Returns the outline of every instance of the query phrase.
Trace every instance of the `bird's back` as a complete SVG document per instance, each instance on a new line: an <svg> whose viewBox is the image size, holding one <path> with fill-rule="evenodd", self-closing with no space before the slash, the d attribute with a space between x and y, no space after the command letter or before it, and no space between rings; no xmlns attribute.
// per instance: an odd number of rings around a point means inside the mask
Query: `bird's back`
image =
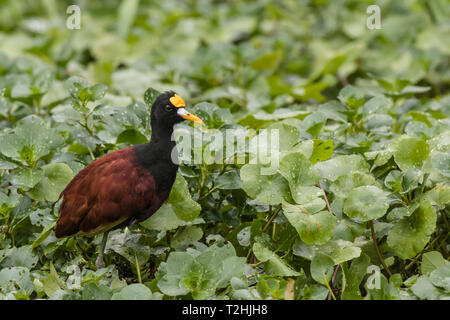
<svg viewBox="0 0 450 320"><path fill-rule="evenodd" d="M111 229L118 226L144 220L156 211L168 197L168 192L159 192L154 178L150 170L140 165L132 146L108 154L86 166L83 170L79 172L61 193L60 197L64 197L60 206L60 217L56 225L55 235L61 237L79 234L91 236Z"/></svg>

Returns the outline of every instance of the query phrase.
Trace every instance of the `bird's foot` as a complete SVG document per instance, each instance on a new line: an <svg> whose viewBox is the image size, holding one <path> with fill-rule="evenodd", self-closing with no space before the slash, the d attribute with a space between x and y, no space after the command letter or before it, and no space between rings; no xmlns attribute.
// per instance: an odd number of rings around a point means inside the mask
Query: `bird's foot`
<svg viewBox="0 0 450 320"><path fill-rule="evenodd" d="M96 260L96 265L97 269L105 268L106 266L106 264L105 263L102 255L99 255Z"/></svg>

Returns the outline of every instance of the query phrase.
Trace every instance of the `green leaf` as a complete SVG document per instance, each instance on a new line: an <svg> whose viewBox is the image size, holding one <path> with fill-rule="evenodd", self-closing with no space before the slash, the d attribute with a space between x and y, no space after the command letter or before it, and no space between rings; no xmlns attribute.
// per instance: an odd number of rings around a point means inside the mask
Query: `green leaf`
<svg viewBox="0 0 450 320"><path fill-rule="evenodd" d="M165 267L166 271L164 276L158 280L158 287L164 294L172 296L183 295L187 294L189 292L189 288L185 286L182 286L181 279L190 277L194 264L200 269L201 267L189 253L183 252L174 252L169 255L166 264L161 264L159 268Z"/></svg>
<svg viewBox="0 0 450 320"><path fill-rule="evenodd" d="M89 89L92 96L92 101L96 101L102 99L105 95L107 91L108 87L106 85L102 84L96 84L92 86Z"/></svg>
<svg viewBox="0 0 450 320"><path fill-rule="evenodd" d="M314 145L312 153L310 158L309 158L312 164L315 164L320 161L324 161L329 159L333 153L333 141L329 139L329 140L324 141L319 139L314 139Z"/></svg>
<svg viewBox="0 0 450 320"><path fill-rule="evenodd" d="M201 207L196 201L192 200L188 187L186 180L178 173L171 191L169 197L167 204L171 206L177 217L185 221L192 221L197 218L200 213Z"/></svg>
<svg viewBox="0 0 450 320"><path fill-rule="evenodd" d="M317 138L320 132L325 124L327 120L327 116L323 113L318 111L307 116L303 121L300 126L300 128L302 132L306 132L313 136L315 138Z"/></svg>
<svg viewBox="0 0 450 320"><path fill-rule="evenodd" d="M322 245L307 245L304 243L299 241L294 245L293 249L293 253L306 259L312 260L316 254L320 253L325 254L333 260L335 264L339 264L359 257L362 251L358 243L354 243L340 239L336 240L331 240L326 243Z"/></svg>
<svg viewBox="0 0 450 320"><path fill-rule="evenodd" d="M263 203L274 205L281 203L285 198L290 198L289 185L287 180L281 175L277 173L270 175L264 175L264 166L257 164L246 164L241 168L240 175L243 182L243 188L249 196Z"/></svg>
<svg viewBox="0 0 450 320"><path fill-rule="evenodd" d="M391 108L393 104L392 99L387 97L383 95L377 95L372 98L365 103L363 109L363 113L367 114L376 113L387 113Z"/></svg>
<svg viewBox="0 0 450 320"><path fill-rule="evenodd" d="M304 293L304 299L307 300L323 300L327 299L329 292L327 288L321 285L315 284L306 287Z"/></svg>
<svg viewBox="0 0 450 320"><path fill-rule="evenodd" d="M21 293L26 296L30 295L34 288L33 284L31 280L29 269L23 267L17 266L15 267L11 267L3 268L0 272L0 292L5 294L10 293Z"/></svg>
<svg viewBox="0 0 450 320"><path fill-rule="evenodd" d="M448 152L436 152L431 158L431 163L433 168L437 170L439 173L448 178L450 178L450 153Z"/></svg>
<svg viewBox="0 0 450 320"><path fill-rule="evenodd" d="M262 262L267 262L267 268L274 274L282 276L298 276L301 274L293 269L288 265L277 255L261 244L256 241L253 246L253 252L258 260Z"/></svg>
<svg viewBox="0 0 450 320"><path fill-rule="evenodd" d="M346 174L357 173L368 173L369 167L367 163L362 156L358 155L341 155L343 156L338 156L329 160L317 163L315 166L319 171L322 178L328 179L334 181L339 177Z"/></svg>
<svg viewBox="0 0 450 320"><path fill-rule="evenodd" d="M311 213L306 210L304 206L295 205L291 205L287 203L283 203L283 213L291 224L297 231L302 241L308 244L323 244L329 241L333 235L335 223L335 217L327 211L322 211L315 213Z"/></svg>
<svg viewBox="0 0 450 320"><path fill-rule="evenodd" d="M344 206L343 210L346 215L352 218L357 217L363 221L367 221L377 219L385 215L389 206L388 198L382 190L374 186L362 186L356 188L350 192L344 202Z"/></svg>
<svg viewBox="0 0 450 320"><path fill-rule="evenodd" d="M113 294L111 298L111 300L152 300L152 293L150 289L144 285L143 284L139 284L135 283L137 284L131 284L123 288L118 292Z"/></svg>
<svg viewBox="0 0 450 320"><path fill-rule="evenodd" d="M217 105L212 103L204 102L200 102L202 103L197 104L193 107L192 112L202 119L206 125L210 128L219 128L223 125L232 121L233 117L228 109L221 108Z"/></svg>
<svg viewBox="0 0 450 320"><path fill-rule="evenodd" d="M446 265L437 268L431 272L430 277L431 282L436 286L444 289L448 292L450 292L450 263L446 260Z"/></svg>
<svg viewBox="0 0 450 320"><path fill-rule="evenodd" d="M29 85L23 84L15 84L11 91L11 98L15 99L22 98L26 98L32 95L33 93Z"/></svg>
<svg viewBox="0 0 450 320"><path fill-rule="evenodd" d="M110 300L112 296L112 292L110 288L109 288L105 285L101 284L97 284L92 282L91 283L87 283L83 288L82 297L83 300ZM125 292L128 294L131 292Z"/></svg>
<svg viewBox="0 0 450 320"><path fill-rule="evenodd" d="M122 232L120 233L116 233L110 236L108 240L108 248L119 254L125 258L133 265L136 267L136 258L139 266L141 266L147 263L149 259L150 255L150 250L149 246L145 242L145 238L139 233Z"/></svg>
<svg viewBox="0 0 450 320"><path fill-rule="evenodd" d="M431 281L428 277L421 276L411 287L412 292L421 299L434 300L438 298L439 296L439 292L437 288L433 286L432 282Z"/></svg>
<svg viewBox="0 0 450 320"><path fill-rule="evenodd" d="M314 186L318 184L320 176L317 170L313 167L308 159L302 154L298 152L290 153L284 156L280 161L279 170L282 176L288 181L292 197L297 203L302 204L313 200L322 194L321 190Z"/></svg>
<svg viewBox="0 0 450 320"><path fill-rule="evenodd" d="M56 224L56 221L54 221L46 226L38 237L32 244L32 249L33 249L40 245L50 234Z"/></svg>
<svg viewBox="0 0 450 320"><path fill-rule="evenodd" d="M10 214L12 210L19 206L21 200L17 194L11 194L8 196L0 191L0 216L6 216Z"/></svg>
<svg viewBox="0 0 450 320"><path fill-rule="evenodd" d="M430 151L428 144L424 140L417 138L412 137L402 136L392 143L391 147L393 151L394 159L397 164L402 171L406 171L410 168L421 168L424 160L428 157Z"/></svg>
<svg viewBox="0 0 450 320"><path fill-rule="evenodd" d="M343 103L354 109L356 109L360 107L364 104L365 100L365 95L363 90L359 88L355 87L351 85L347 85L339 92L338 99Z"/></svg>
<svg viewBox="0 0 450 320"><path fill-rule="evenodd" d="M48 124L44 122L41 118L34 116L29 116L20 120L20 121L13 131L7 135L0 136L0 145L2 145L0 152L6 156L19 161L32 165L38 160L61 145L63 141L57 130L52 128L48 128Z"/></svg>
<svg viewBox="0 0 450 320"><path fill-rule="evenodd" d="M359 288L361 283L365 276L367 271L367 268L370 264L370 258L366 254L362 254L361 256L355 259L351 263L350 269L348 268L346 263L341 264L343 275L342 286L343 286L341 298L343 300L361 300L362 296L361 292Z"/></svg>
<svg viewBox="0 0 450 320"><path fill-rule="evenodd" d="M430 138L433 134L433 130L430 128L424 123L422 122L412 121L407 123L404 130L406 134L413 137L422 138Z"/></svg>
<svg viewBox="0 0 450 320"><path fill-rule="evenodd" d="M277 277L270 275L262 275L259 279L256 288L259 293L263 299L275 299L277 300L284 299L286 291L287 281L283 279L278 279ZM293 298L293 292L289 295L291 295L290 300L294 299ZM292 278L290 281L294 281Z"/></svg>
<svg viewBox="0 0 450 320"><path fill-rule="evenodd" d="M265 145L262 146L268 148L269 142L272 143L272 139L271 135L278 130L279 146L279 151L283 152L288 151L298 142L300 137L300 133L297 127L288 123L284 122L280 122L276 123L269 124L265 129L267 130L267 138L263 139L259 134L260 139L259 143L261 144L261 139ZM257 150L260 152L262 150Z"/></svg>
<svg viewBox="0 0 450 320"><path fill-rule="evenodd" d="M60 194L73 177L73 172L67 164L61 163L54 163L43 166L44 176L42 180L31 190L28 193L32 199L40 201L51 201L53 202L58 200Z"/></svg>
<svg viewBox="0 0 450 320"><path fill-rule="evenodd" d="M365 287L368 292L368 297L365 299L378 300L396 300L400 299L400 295L399 290L393 283L389 283L387 279L384 275L380 273L379 275L373 274L374 277L379 279L379 286L375 286L374 288L368 288L369 281L365 283ZM395 280L395 278L391 277L392 280ZM376 280L374 284L377 282Z"/></svg>
<svg viewBox="0 0 450 320"><path fill-rule="evenodd" d="M317 253L314 257L311 263L311 275L314 280L323 285L327 286L331 279L334 270L333 268L335 264L334 263L333 259L326 255L321 253Z"/></svg>
<svg viewBox="0 0 450 320"><path fill-rule="evenodd" d="M446 205L450 203L450 186L442 184L438 184L433 189L428 191L424 196L424 200L430 200L432 204L437 206L440 209L444 209Z"/></svg>
<svg viewBox="0 0 450 320"><path fill-rule="evenodd" d="M149 106L152 106L157 97L161 94L161 92L153 88L150 88L146 90L144 94L144 99L145 103Z"/></svg>
<svg viewBox="0 0 450 320"><path fill-rule="evenodd" d="M77 142L70 145L70 147L68 149L69 152L73 152L79 154L89 154L89 149L83 145Z"/></svg>
<svg viewBox="0 0 450 320"><path fill-rule="evenodd" d="M167 202L161 206L161 208L147 220L141 223L144 226L149 229L162 230L170 230L175 228L188 222L194 221L200 213L201 207L196 201L192 200L187 183L181 174L177 174L177 176L171 191Z"/></svg>
<svg viewBox="0 0 450 320"><path fill-rule="evenodd" d="M171 247L172 247L178 250L183 250L190 244L201 239L203 235L203 233L202 229L196 226L188 226L179 233L177 233L171 240L171 244L170 242Z"/></svg>
<svg viewBox="0 0 450 320"><path fill-rule="evenodd" d="M436 251L430 251L432 252L427 252L422 255L421 271L423 275L429 274L430 273L436 269L447 265L450 264L450 263L443 258L440 252Z"/></svg>
<svg viewBox="0 0 450 320"><path fill-rule="evenodd" d="M280 51L276 51L278 52L274 52L263 54L262 56L255 60L251 63L251 67L256 70L268 70L276 68L281 59L281 56Z"/></svg>
<svg viewBox="0 0 450 320"><path fill-rule="evenodd" d="M215 179L217 188L224 190L230 190L241 189L243 186L242 181L237 171L229 171L219 176Z"/></svg>
<svg viewBox="0 0 450 320"><path fill-rule="evenodd" d="M415 211L409 216L405 217L394 224L388 235L387 243L401 259L408 259L412 258L423 249L429 240L436 227L437 216L435 210L429 201L422 201Z"/></svg>
<svg viewBox="0 0 450 320"><path fill-rule="evenodd" d="M116 141L116 144L120 144L123 143L128 145L132 145L144 143L148 142L147 138L140 132L136 129L127 129L119 134Z"/></svg>
<svg viewBox="0 0 450 320"><path fill-rule="evenodd" d="M319 247L320 252L323 253L332 258L335 264L340 264L347 261L357 258L361 255L361 248L359 248L357 242L354 243L340 239L332 240L325 244Z"/></svg>
<svg viewBox="0 0 450 320"><path fill-rule="evenodd" d="M27 189L32 188L41 181L44 176L44 172L42 168L33 168L35 169L24 167L26 168L21 168L17 169L12 172L11 173L10 180L12 184L24 187Z"/></svg>
<svg viewBox="0 0 450 320"><path fill-rule="evenodd" d="M333 192L336 197L343 198L347 198L350 192L354 189L358 187L365 186L370 186L368 185L376 186L377 184L375 178L371 175L366 174L357 172L355 173L343 175L338 178L332 183L330 187L330 191Z"/></svg>
<svg viewBox="0 0 450 320"><path fill-rule="evenodd" d="M201 253L194 250L189 253L185 252L174 252L170 254L165 264L161 264L158 272L162 274L159 279L157 284L159 288L164 294L172 296L184 295L190 293L194 299L205 299L211 297L215 292L217 288L222 288L227 286L233 277L239 277L243 274L245 258L237 257L234 248L229 244L220 247L215 244Z"/></svg>
<svg viewBox="0 0 450 320"><path fill-rule="evenodd" d="M2 268L13 267L24 267L28 269L32 269L37 263L39 258L34 254L30 245L26 245L19 247L15 247L8 249L4 250L4 259L0 260L0 265Z"/></svg>
<svg viewBox="0 0 450 320"><path fill-rule="evenodd" d="M384 184L387 188L393 192L398 192L398 193L402 191L403 174L401 171L397 170L393 170L388 173L384 180Z"/></svg>

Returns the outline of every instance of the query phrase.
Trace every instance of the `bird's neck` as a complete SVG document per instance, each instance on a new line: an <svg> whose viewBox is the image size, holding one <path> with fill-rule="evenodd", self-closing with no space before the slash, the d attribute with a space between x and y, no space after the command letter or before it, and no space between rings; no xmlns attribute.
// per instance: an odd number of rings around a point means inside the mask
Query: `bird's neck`
<svg viewBox="0 0 450 320"><path fill-rule="evenodd" d="M173 130L167 131L159 130L157 127L152 130L151 142L133 146L137 158L140 165L150 170L159 192L170 191L171 188L175 179L178 168L178 156L176 148L176 143L172 139L172 134Z"/></svg>
<svg viewBox="0 0 450 320"><path fill-rule="evenodd" d="M170 128L154 126L152 130L151 141L150 139L149 147L154 153L156 157L166 160L171 158L172 151L173 153L176 148L176 144L172 137L173 131L173 127Z"/></svg>

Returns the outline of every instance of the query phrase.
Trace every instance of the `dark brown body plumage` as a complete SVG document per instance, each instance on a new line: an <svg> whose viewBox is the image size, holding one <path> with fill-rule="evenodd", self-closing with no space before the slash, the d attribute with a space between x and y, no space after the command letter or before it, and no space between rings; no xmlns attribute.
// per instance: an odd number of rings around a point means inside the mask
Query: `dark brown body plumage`
<svg viewBox="0 0 450 320"><path fill-rule="evenodd" d="M109 154L91 163L76 175L59 196L63 198L60 208L60 217L57 223L55 232L57 237L71 236L76 234L92 236L110 229L145 220L155 212L168 197L169 191L158 192L154 177L149 169L140 165L133 147L128 147Z"/></svg>

